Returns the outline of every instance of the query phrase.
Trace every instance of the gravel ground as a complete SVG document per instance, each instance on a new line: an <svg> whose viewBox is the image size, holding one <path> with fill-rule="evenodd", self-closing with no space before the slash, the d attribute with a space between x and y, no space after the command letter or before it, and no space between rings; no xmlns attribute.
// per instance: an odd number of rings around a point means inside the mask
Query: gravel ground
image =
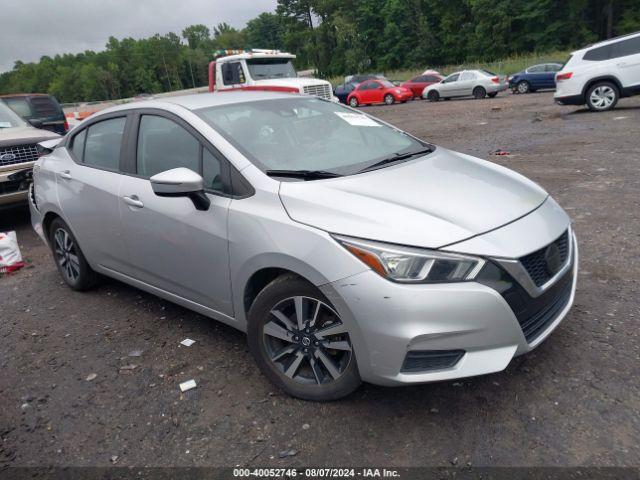
<svg viewBox="0 0 640 480"><path fill-rule="evenodd" d="M636 466L640 464L640 355L639 340L640 162L639 153L640 97L623 100L615 111L600 114L554 105L549 92L519 96L505 93L488 101L460 100L431 104L423 101L363 109L436 144L498 162L530 177L547 189L572 216L580 243L581 269L575 307L554 334L534 352L514 360L504 372L460 381L401 388L384 388L366 385L344 400L328 404L306 403L280 394L259 372L247 350L243 333L120 283L111 280L92 292L76 293L62 285L47 249L33 233L25 211L0 212L0 228L16 230L28 268L0 280L0 465L19 465L220 466L385 465L392 466L473 465ZM199 383L197 389L181 394L178 383L193 378ZM178 344L186 336L197 341L189 349ZM510 151L510 156L489 156L498 147Z"/></svg>

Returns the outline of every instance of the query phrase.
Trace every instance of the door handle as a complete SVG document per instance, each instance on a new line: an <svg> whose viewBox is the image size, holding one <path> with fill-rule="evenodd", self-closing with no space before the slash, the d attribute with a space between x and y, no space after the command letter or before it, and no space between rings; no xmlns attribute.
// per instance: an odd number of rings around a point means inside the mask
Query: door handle
<svg viewBox="0 0 640 480"><path fill-rule="evenodd" d="M123 198L124 202L130 206L138 208L143 208L145 204L141 201L140 201L137 195L133 195L131 196L124 196Z"/></svg>
<svg viewBox="0 0 640 480"><path fill-rule="evenodd" d="M72 177L69 170L65 170L61 172L59 172L60 177L67 180L70 180Z"/></svg>

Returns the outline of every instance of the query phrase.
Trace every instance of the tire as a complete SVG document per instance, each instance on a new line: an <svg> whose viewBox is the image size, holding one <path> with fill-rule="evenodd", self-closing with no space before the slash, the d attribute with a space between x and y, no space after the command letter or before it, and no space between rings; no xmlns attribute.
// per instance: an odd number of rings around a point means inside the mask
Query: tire
<svg viewBox="0 0 640 480"><path fill-rule="evenodd" d="M478 86L473 89L473 97L476 99L483 99L487 95L486 90L482 87Z"/></svg>
<svg viewBox="0 0 640 480"><path fill-rule="evenodd" d="M263 374L274 384L289 395L305 400L328 401L339 399L355 391L361 383L355 356L346 327L325 296L314 285L291 273L276 278L259 293L249 310L247 333L249 349ZM307 319L301 330L297 316L298 310L304 313L300 317ZM337 333L325 333L330 329ZM329 348L330 343L337 348Z"/></svg>
<svg viewBox="0 0 640 480"><path fill-rule="evenodd" d="M392 105L395 101L395 99L393 95L392 94L388 94L384 96L384 103L388 105Z"/></svg>
<svg viewBox="0 0 640 480"><path fill-rule="evenodd" d="M596 83L589 87L586 94L586 103L589 109L596 112L601 112L613 109L616 105L619 99L620 94L616 85L607 81L596 82Z"/></svg>
<svg viewBox="0 0 640 480"><path fill-rule="evenodd" d="M359 106L359 102L357 98L354 96L349 99L348 104L353 108L355 108Z"/></svg>
<svg viewBox="0 0 640 480"><path fill-rule="evenodd" d="M428 92L427 99L431 102L435 102L439 101L440 95L438 94L440 93L435 90L432 90Z"/></svg>
<svg viewBox="0 0 640 480"><path fill-rule="evenodd" d="M528 81L524 80L522 80L516 85L516 89L518 93L525 94L530 93L531 89L531 87Z"/></svg>
<svg viewBox="0 0 640 480"><path fill-rule="evenodd" d="M78 291L84 291L90 289L99 283L100 277L96 272L91 269L76 239L67 224L61 218L55 218L51 224L49 231L49 242L58 271L67 285L72 289Z"/></svg>
<svg viewBox="0 0 640 480"><path fill-rule="evenodd" d="M498 92L491 92L493 93L489 93L488 96L490 98L495 98L497 96Z"/></svg>

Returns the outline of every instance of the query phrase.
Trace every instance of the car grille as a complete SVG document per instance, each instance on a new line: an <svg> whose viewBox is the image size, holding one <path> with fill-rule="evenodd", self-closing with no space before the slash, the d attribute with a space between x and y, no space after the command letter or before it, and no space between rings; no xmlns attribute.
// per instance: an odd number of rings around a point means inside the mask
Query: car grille
<svg viewBox="0 0 640 480"><path fill-rule="evenodd" d="M4 148L0 149L0 167L10 165L28 162L32 162L38 160L38 152L36 144L30 144L28 145L23 145Z"/></svg>
<svg viewBox="0 0 640 480"><path fill-rule="evenodd" d="M524 335L529 344L538 337L553 321L566 306L570 297L572 289L572 282L568 282L562 289L549 299L548 303L540 309L529 316L524 318L518 318L521 327Z"/></svg>
<svg viewBox="0 0 640 480"><path fill-rule="evenodd" d="M553 277L558 272L550 272L547 265L546 254L549 244L541 249L523 257L519 260L536 286L540 287ZM549 245L555 245L559 250L561 265L565 264L567 259L569 242L568 243L569 234L567 230L556 240Z"/></svg>
<svg viewBox="0 0 640 480"><path fill-rule="evenodd" d="M316 96L326 99L332 99L332 92L330 84L318 84L316 85L308 85L303 87L303 93Z"/></svg>
<svg viewBox="0 0 640 480"><path fill-rule="evenodd" d="M428 350L426 351L409 351L406 356L402 367L401 372L409 373L426 372L450 368L457 364L465 354L465 350Z"/></svg>

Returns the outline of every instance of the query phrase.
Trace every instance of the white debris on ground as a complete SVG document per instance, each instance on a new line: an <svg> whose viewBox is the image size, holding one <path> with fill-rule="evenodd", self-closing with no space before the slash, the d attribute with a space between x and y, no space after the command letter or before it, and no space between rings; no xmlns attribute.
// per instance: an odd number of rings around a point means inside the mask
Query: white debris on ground
<svg viewBox="0 0 640 480"><path fill-rule="evenodd" d="M195 340L193 340L189 338L186 338L179 343L184 346L189 347L195 343Z"/></svg>
<svg viewBox="0 0 640 480"><path fill-rule="evenodd" d="M195 380L192 379L182 383L179 385L181 392L184 392L192 389L197 387Z"/></svg>

